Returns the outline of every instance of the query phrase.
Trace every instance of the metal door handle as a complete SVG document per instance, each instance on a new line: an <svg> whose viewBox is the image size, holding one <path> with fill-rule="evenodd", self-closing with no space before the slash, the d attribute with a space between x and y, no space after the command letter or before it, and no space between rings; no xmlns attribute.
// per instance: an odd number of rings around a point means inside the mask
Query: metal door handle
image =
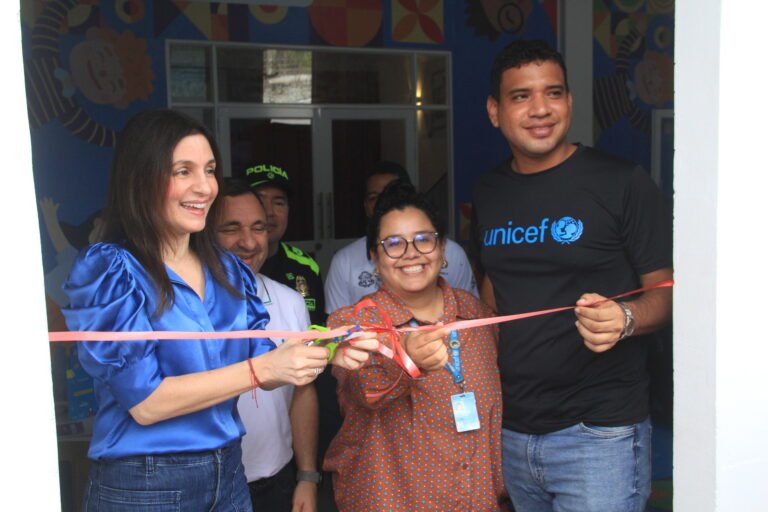
<svg viewBox="0 0 768 512"><path fill-rule="evenodd" d="M334 224L334 215L333 192L328 192L326 195L326 206L327 210L325 216L327 224L326 234L329 239L334 237L334 231L335 233Z"/></svg>
<svg viewBox="0 0 768 512"><path fill-rule="evenodd" d="M316 193L316 211L318 216L318 220L316 223L316 227L319 228L318 238L322 240L326 237L324 237L325 224L324 219L324 212L325 206L323 198L323 194L323 192Z"/></svg>

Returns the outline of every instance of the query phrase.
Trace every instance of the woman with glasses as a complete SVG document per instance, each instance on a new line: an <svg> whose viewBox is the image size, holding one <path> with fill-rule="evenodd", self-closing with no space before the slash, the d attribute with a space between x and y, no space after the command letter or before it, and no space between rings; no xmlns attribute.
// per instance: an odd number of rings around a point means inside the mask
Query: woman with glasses
<svg viewBox="0 0 768 512"><path fill-rule="evenodd" d="M501 395L496 356L497 332L495 326L456 331L447 328L401 336L398 340L422 374L415 380L391 359L376 353L356 373L334 368L344 422L326 454L324 469L332 472L336 501L340 512L365 510L485 512L498 510L503 488L500 453ZM366 297L376 304L354 313L354 305L339 309L329 317L329 327L353 323L385 325L388 318L395 327L447 324L456 321L490 316L492 311L466 291L452 288L438 275L444 260L445 235L431 206L410 186L396 181L381 194L368 226L367 249L382 283L378 291ZM379 335L379 342L393 349L391 337L386 333Z"/></svg>

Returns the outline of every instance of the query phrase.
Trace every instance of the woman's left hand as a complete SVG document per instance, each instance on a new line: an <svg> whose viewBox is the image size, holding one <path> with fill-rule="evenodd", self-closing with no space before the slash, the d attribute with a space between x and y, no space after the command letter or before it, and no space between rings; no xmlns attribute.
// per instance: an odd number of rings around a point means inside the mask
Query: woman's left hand
<svg viewBox="0 0 768 512"><path fill-rule="evenodd" d="M370 356L370 352L378 350L379 344L376 333L363 331L355 334L354 338L348 341L342 341L343 345L338 348L330 363L349 370L357 370L363 366Z"/></svg>

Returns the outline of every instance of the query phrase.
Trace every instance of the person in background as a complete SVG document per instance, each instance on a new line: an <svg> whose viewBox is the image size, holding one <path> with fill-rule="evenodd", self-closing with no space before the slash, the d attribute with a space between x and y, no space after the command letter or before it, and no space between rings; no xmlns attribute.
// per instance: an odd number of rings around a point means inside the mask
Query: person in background
<svg viewBox="0 0 768 512"><path fill-rule="evenodd" d="M374 264L369 260L365 236L338 250L333 257L325 283L325 296L326 312L329 314L339 308L357 303L362 297L376 291L382 279L374 272ZM363 204L366 217L370 219L379 195L388 185L396 180L411 184L410 178L406 170L397 163L386 161L379 161L367 172L366 193ZM440 274L454 288L465 289L477 297L478 291L472 270L465 253L461 246L450 239L446 239L446 252L445 265L441 267Z"/></svg>
<svg viewBox="0 0 768 512"><path fill-rule="evenodd" d="M190 339L163 341L162 340L81 342L78 347L80 362L93 379L98 406L89 453L92 464L82 506L85 511L120 511L170 507L181 510L248 511L251 505L241 459L240 440L245 432L234 402L240 394L256 388L271 389L286 384L303 385L312 382L327 364L328 350L293 338L275 349L269 339ZM216 200L221 180L218 149L212 135L200 123L178 112L163 109L140 112L127 123L115 148L101 241L80 252L63 287L70 303L63 311L70 331L199 331L214 332L264 328L269 318L257 295L254 274L236 256L218 249L208 214L215 218L219 205ZM333 363L358 368L378 344L368 332L336 353Z"/></svg>
<svg viewBox="0 0 768 512"><path fill-rule="evenodd" d="M267 215L268 256L261 268L262 274L297 291L304 299L312 324L324 326L326 318L324 304L322 276L317 262L302 250L283 241L289 223L290 205L293 189L288 174L282 167L271 164L261 163L248 167L244 172L245 180L257 194L261 200ZM341 424L341 418L336 396L336 382L330 371L324 371L315 382L319 402L318 453L318 462L322 460L327 447ZM320 486L320 501L333 502L332 492L329 484Z"/></svg>
<svg viewBox="0 0 768 512"><path fill-rule="evenodd" d="M501 465L501 393L496 355L497 331L494 325L458 331L443 328L428 332L412 333L402 341L405 350L423 374L417 379L411 378L391 359L375 353L358 372L333 371L339 382L338 395L344 415L343 426L328 450L323 468L332 472L336 499L340 512L371 510L402 511L499 512L503 496ZM439 275L445 255L445 240L433 208L409 184L395 183L380 196L368 226L367 249L383 280L379 289L369 297L379 308L365 308L357 315L352 305L331 313L329 327L362 321L383 326L387 315L394 326L431 325L491 316L491 311L467 290L453 288ZM379 340L393 349L391 339L384 333Z"/></svg>
<svg viewBox="0 0 768 512"><path fill-rule="evenodd" d="M313 258L298 248L282 241L288 227L292 192L292 186L286 171L277 165L267 164L257 164L245 169L245 179L260 198L267 214L268 255L261 269L261 273L297 291L304 299L313 324L323 325L326 319L323 294L323 284L319 266Z"/></svg>
<svg viewBox="0 0 768 512"><path fill-rule="evenodd" d="M500 316L576 303L575 318L565 312L502 324L499 359L504 397L503 432L503 461L506 487L517 512L642 512L650 493L651 465L647 354L651 333L665 325L671 318L671 288L655 288L621 302L605 298L671 279L671 220L661 194L645 170L623 160L565 140L572 116L572 99L562 56L542 41L517 40L503 49L494 60L487 109L491 124L500 130L511 148L512 157L478 179L474 191L475 239L485 276L480 285L495 302Z"/></svg>
<svg viewBox="0 0 768 512"><path fill-rule="evenodd" d="M314 384L296 387L288 385L269 391L258 391L257 400L253 400L251 393L245 393L238 399L238 411L247 430L242 440L243 461L254 510L266 512L315 512L317 508L317 489L321 474L317 469L318 400ZM217 222L216 237L220 246L236 254L256 274L257 294L270 316L266 329L276 330L305 331L310 327L309 317L303 298L295 291L263 275L258 273L267 255L267 216L258 196L244 181L230 178L224 180L221 214ZM283 340L272 339L278 346Z"/></svg>

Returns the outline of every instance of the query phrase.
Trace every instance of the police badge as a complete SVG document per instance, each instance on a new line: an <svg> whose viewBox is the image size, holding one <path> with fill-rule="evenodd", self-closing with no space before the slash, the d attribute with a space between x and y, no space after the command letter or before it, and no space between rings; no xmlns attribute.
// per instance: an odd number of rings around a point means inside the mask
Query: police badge
<svg viewBox="0 0 768 512"><path fill-rule="evenodd" d="M309 287L307 281L305 277L298 274L295 279L295 286L297 291L302 297L306 298L310 292Z"/></svg>

